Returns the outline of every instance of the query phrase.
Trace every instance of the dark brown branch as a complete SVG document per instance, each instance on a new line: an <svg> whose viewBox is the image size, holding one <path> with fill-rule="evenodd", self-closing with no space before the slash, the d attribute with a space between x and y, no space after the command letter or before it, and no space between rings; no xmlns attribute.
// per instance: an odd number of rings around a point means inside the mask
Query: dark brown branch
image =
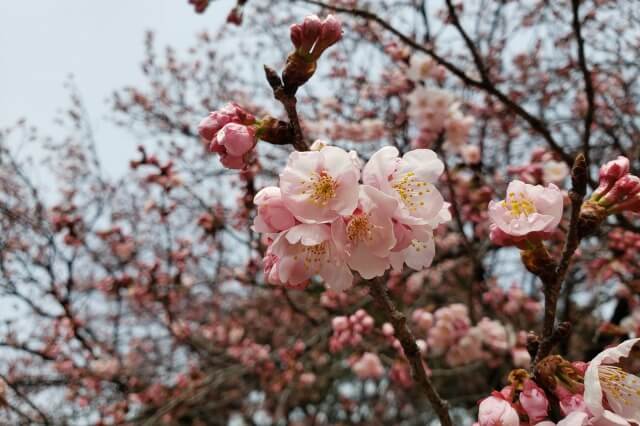
<svg viewBox="0 0 640 426"><path fill-rule="evenodd" d="M291 143L297 151L308 151L309 148L304 138L298 116L296 106L297 100L295 94L292 94L286 91L281 79L273 69L265 65L264 68L267 80L273 91L275 97L283 106L289 119L289 124L293 130L294 138Z"/></svg>
<svg viewBox="0 0 640 426"><path fill-rule="evenodd" d="M571 215L569 229L560 260L553 274L549 277L541 276L544 288L545 307L542 338L533 365L548 355L558 339L555 336L555 323L558 299L562 285L565 280L571 260L581 240L578 226L581 208L586 191L587 179L587 171L585 157L580 153L576 158L572 171L572 189L569 194L571 199Z"/></svg>
<svg viewBox="0 0 640 426"><path fill-rule="evenodd" d="M395 335L401 343L404 353L410 364L413 378L419 385L427 397L443 426L453 426L449 413L447 401L442 399L428 377L423 363L421 354L416 342L415 338L407 325L405 315L398 311L394 305L387 292L385 285L381 279L375 279L369 282L370 292L373 299L380 307L385 317L393 326L395 331Z"/></svg>
<svg viewBox="0 0 640 426"><path fill-rule="evenodd" d="M591 75L586 61L585 48L585 42L582 33L579 12L580 0L572 0L573 22L573 28L577 42L579 66L582 73L585 87L585 91L587 103L587 109L584 120L584 130L582 138L582 148L587 166L590 164L590 157L589 153L591 132L591 128L594 122L595 110L595 94Z"/></svg>

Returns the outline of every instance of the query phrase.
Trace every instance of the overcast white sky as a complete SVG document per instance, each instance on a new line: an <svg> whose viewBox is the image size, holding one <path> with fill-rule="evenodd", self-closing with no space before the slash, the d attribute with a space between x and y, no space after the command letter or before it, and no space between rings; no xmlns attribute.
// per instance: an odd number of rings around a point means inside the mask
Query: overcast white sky
<svg viewBox="0 0 640 426"><path fill-rule="evenodd" d="M136 142L127 132L117 128L104 119L110 108L105 101L114 89L144 81L139 65L143 56L144 32L149 29L156 31L158 47L168 44L178 48L191 46L198 31L219 27L235 0L216 0L203 15L196 14L187 0L42 0L21 1L0 0L0 127L5 127L24 117L44 133L54 133L53 119L58 108L67 105L67 93L63 87L66 77L72 72L91 116L100 154L107 169L116 174L124 170L135 149Z"/></svg>

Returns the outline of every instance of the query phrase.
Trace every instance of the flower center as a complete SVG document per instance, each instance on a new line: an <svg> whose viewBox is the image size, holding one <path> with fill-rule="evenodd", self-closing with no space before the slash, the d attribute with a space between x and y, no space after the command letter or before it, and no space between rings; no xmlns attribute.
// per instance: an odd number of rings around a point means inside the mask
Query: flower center
<svg viewBox="0 0 640 426"><path fill-rule="evenodd" d="M328 242L325 241L319 244L311 246L303 246L304 265L307 270L318 271L323 261L329 262L328 256L329 250Z"/></svg>
<svg viewBox="0 0 640 426"><path fill-rule="evenodd" d="M313 174L307 181L303 181L303 194L309 194L311 202L322 206L326 206L330 200L336 196L337 182L329 175L324 171Z"/></svg>
<svg viewBox="0 0 640 426"><path fill-rule="evenodd" d="M523 193L518 193L510 192L506 200L502 201L502 206L509 210L512 216L517 217L521 215L527 216L534 213L537 211L533 202Z"/></svg>
<svg viewBox="0 0 640 426"><path fill-rule="evenodd" d="M640 378L626 372L619 367L606 365L608 366L600 366L598 370L600 382L609 399L613 398L625 405L630 405L635 402L640 395Z"/></svg>
<svg viewBox="0 0 640 426"><path fill-rule="evenodd" d="M368 214L360 214L353 217L349 222L347 226L347 236L350 241L356 242L360 242L372 239L372 231L373 227L370 222Z"/></svg>
<svg viewBox="0 0 640 426"><path fill-rule="evenodd" d="M398 180L393 183L392 186L399 196L401 200L411 212L415 212L417 208L425 205L424 198L428 192L432 192L425 186L429 185L425 182L417 179L414 172L407 172Z"/></svg>

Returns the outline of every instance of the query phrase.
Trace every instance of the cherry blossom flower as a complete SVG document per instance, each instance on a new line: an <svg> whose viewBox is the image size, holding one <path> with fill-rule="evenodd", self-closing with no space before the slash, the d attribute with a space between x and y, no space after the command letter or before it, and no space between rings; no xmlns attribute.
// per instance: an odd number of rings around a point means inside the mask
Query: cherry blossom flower
<svg viewBox="0 0 640 426"><path fill-rule="evenodd" d="M409 59L409 67L407 71L407 77L412 80L417 82L425 80L429 78L439 80L443 78L445 73L445 69L430 57L422 53L415 53Z"/></svg>
<svg viewBox="0 0 640 426"><path fill-rule="evenodd" d="M273 284L295 287L303 287L312 276L317 275L323 278L327 287L335 291L340 291L352 286L352 274L345 261L343 252L337 249L333 242L330 226L325 224L299 224L279 234L270 246L265 257L265 273L269 282Z"/></svg>
<svg viewBox="0 0 640 426"><path fill-rule="evenodd" d="M374 153L363 169L363 183L372 186L397 199L399 203L393 218L401 223L408 225L436 225L442 221L443 210L445 206L443 198L433 184L437 181L444 169L444 165L433 151L426 149L418 149L410 151L400 158L398 150L393 147L385 147Z"/></svg>
<svg viewBox="0 0 640 426"><path fill-rule="evenodd" d="M543 179L545 183L550 183L559 184L565 180L569 174L570 171L569 168L565 162L561 161L550 160L543 163L542 169L543 173Z"/></svg>
<svg viewBox="0 0 640 426"><path fill-rule="evenodd" d="M281 195L280 189L276 187L265 187L257 193L254 199L254 203L257 207L257 214L255 219L253 228L256 232L267 233L275 233L287 230L298 223L293 215L284 205Z"/></svg>
<svg viewBox="0 0 640 426"><path fill-rule="evenodd" d="M399 242L389 255L389 262L395 271L401 271L404 264L415 270L421 270L430 266L435 255L435 244L433 236L433 228L428 225L418 225L408 226L397 223L394 227L395 234Z"/></svg>
<svg viewBox="0 0 640 426"><path fill-rule="evenodd" d="M369 352L365 352L352 366L354 373L361 379L378 379L384 375L384 368L379 358L376 354Z"/></svg>
<svg viewBox="0 0 640 426"><path fill-rule="evenodd" d="M356 166L352 157L345 151L339 148L331 146L327 146L318 151L300 152L291 153L284 171L280 175L280 187L284 204L294 215L297 219L304 223L325 223L333 221L341 215L351 215L357 206L359 190L358 183L360 172Z"/></svg>
<svg viewBox="0 0 640 426"><path fill-rule="evenodd" d="M489 205L489 215L492 221L491 230L491 241L499 245L515 245L519 242L529 239L538 239L555 230L562 218L563 206L563 194L555 185L551 184L545 188L540 185L531 185L515 179L508 185L506 200L499 202L491 201Z"/></svg>
<svg viewBox="0 0 640 426"><path fill-rule="evenodd" d="M589 412L597 419L603 419L599 424L604 424L604 419L609 420L615 419L627 421L613 424L628 425L632 422L640 423L640 378L623 370L614 364L619 362L623 358L628 357L634 347L640 340L636 338L624 342L615 347L606 349L595 357L589 364L584 377L584 400ZM606 396L606 404L602 399Z"/></svg>
<svg viewBox="0 0 640 426"><path fill-rule="evenodd" d="M348 254L348 265L366 279L382 275L389 266L388 258L390 251L396 244L392 222L391 218L397 207L396 199L368 185L361 185L358 207L351 216L335 222L335 228L339 228L338 235L339 244Z"/></svg>

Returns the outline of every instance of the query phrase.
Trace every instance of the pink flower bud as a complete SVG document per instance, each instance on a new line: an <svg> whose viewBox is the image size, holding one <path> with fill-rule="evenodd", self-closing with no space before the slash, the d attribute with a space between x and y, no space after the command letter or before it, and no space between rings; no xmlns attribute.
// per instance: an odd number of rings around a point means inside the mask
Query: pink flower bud
<svg viewBox="0 0 640 426"><path fill-rule="evenodd" d="M629 160L625 156L620 156L615 160L610 161L600 168L599 177L599 186L594 192L593 199L598 200L612 188L616 181L629 172L630 166Z"/></svg>
<svg viewBox="0 0 640 426"><path fill-rule="evenodd" d="M390 323L386 322L388 323L384 323L382 327L382 331L385 336L393 336L395 331L393 326Z"/></svg>
<svg viewBox="0 0 640 426"><path fill-rule="evenodd" d="M640 180L637 176L626 174L615 181L613 185L599 201L599 203L605 206L611 206L623 202L627 197L632 197L640 191Z"/></svg>
<svg viewBox="0 0 640 426"><path fill-rule="evenodd" d="M255 131L252 127L247 126L233 122L230 122L217 132L216 136L209 146L210 151L219 154L222 163L225 167L233 169L242 169L246 164L245 155L251 151L257 142Z"/></svg>
<svg viewBox="0 0 640 426"><path fill-rule="evenodd" d="M314 49L314 56L318 57L324 50L339 41L342 37L342 30L340 21L332 15L328 15L322 23L319 38Z"/></svg>
<svg viewBox="0 0 640 426"><path fill-rule="evenodd" d="M339 316L332 319L332 328L336 331L341 331L346 330L349 326L349 322L347 318L343 316Z"/></svg>
<svg viewBox="0 0 640 426"><path fill-rule="evenodd" d="M201 138L208 143L212 142L218 132L228 123L235 123L249 125L255 123L255 117L238 105L234 103L229 103L218 110L212 112L199 123L198 127L198 131Z"/></svg>
<svg viewBox="0 0 640 426"><path fill-rule="evenodd" d="M478 426L493 426L497 425L506 426L519 426L520 422L519 417L517 412L509 402L497 396L490 396L482 401L479 406L478 419Z"/></svg>
<svg viewBox="0 0 640 426"><path fill-rule="evenodd" d="M352 368L355 374L361 379L378 379L384 375L384 368L378 356L375 354L369 352L365 352L362 356L357 362L353 364Z"/></svg>
<svg viewBox="0 0 640 426"><path fill-rule="evenodd" d="M512 353L513 363L515 367L522 368L529 368L531 361L531 357L528 351L524 348L513 348Z"/></svg>
<svg viewBox="0 0 640 426"><path fill-rule="evenodd" d="M305 54L310 54L311 50L319 37L321 32L322 22L317 15L307 15L301 24L295 24L290 27L290 33L291 41L299 52Z"/></svg>
<svg viewBox="0 0 640 426"><path fill-rule="evenodd" d="M274 233L284 231L290 228L296 224L296 220L292 213L284 206L281 195L280 189L276 187L265 187L257 193L254 199L254 203L257 207L257 214L254 221L254 225L253 229L257 232L266 233Z"/></svg>
<svg viewBox="0 0 640 426"><path fill-rule="evenodd" d="M640 213L640 193L629 199L615 206L614 210L619 212L626 211L634 213Z"/></svg>
<svg viewBox="0 0 640 426"><path fill-rule="evenodd" d="M533 380L527 379L524 383L523 391L521 392L519 397L520 403L528 415L530 422L534 424L547 418L549 403L543 390L538 386L537 386Z"/></svg>
<svg viewBox="0 0 640 426"><path fill-rule="evenodd" d="M292 42L292 43L296 49L299 49L302 43L303 39L302 28L300 24L294 24L290 26L290 38Z"/></svg>

